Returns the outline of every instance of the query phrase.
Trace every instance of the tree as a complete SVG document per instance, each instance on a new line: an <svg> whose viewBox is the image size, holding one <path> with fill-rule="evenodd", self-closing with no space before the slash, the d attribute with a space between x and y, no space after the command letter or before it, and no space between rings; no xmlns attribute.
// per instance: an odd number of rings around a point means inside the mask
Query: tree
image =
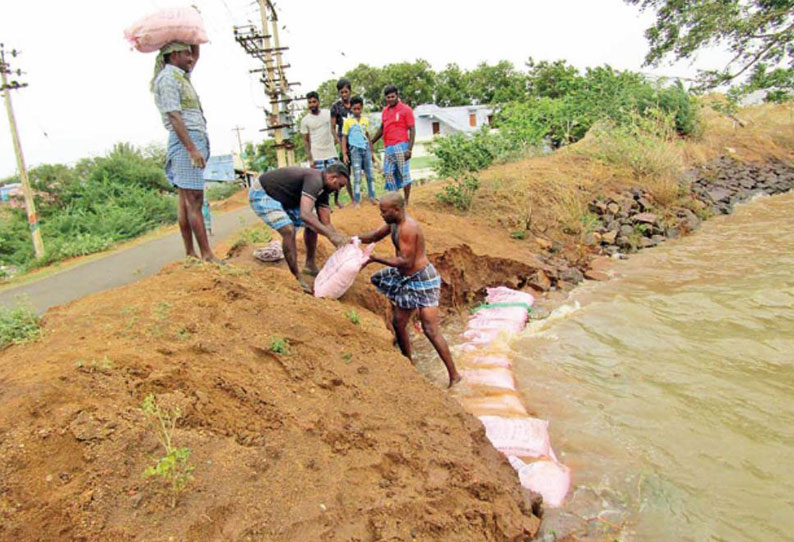
<svg viewBox="0 0 794 542"><path fill-rule="evenodd" d="M656 22L645 32L651 48L645 60L646 65L658 65L664 58L671 56L676 60L688 58L707 46L726 46L734 56L722 69L701 71L699 87L702 91L733 83L746 91L761 88L770 89L779 96L794 89L792 73L794 73L794 0L624 0L631 4L639 5L643 9L656 9Z"/></svg>
<svg viewBox="0 0 794 542"><path fill-rule="evenodd" d="M467 72L463 71L455 62L447 65L445 69L436 75L435 104L443 107L467 105L471 103L471 96L470 81Z"/></svg>
<svg viewBox="0 0 794 542"><path fill-rule="evenodd" d="M476 103L483 104L498 104L523 99L526 95L526 76L515 68L511 62L504 60L492 66L482 62L473 70L469 72L471 96Z"/></svg>
<svg viewBox="0 0 794 542"><path fill-rule="evenodd" d="M531 56L526 63L528 71L527 84L530 94L539 97L558 98L568 95L578 88L580 80L579 71L564 60L535 62Z"/></svg>

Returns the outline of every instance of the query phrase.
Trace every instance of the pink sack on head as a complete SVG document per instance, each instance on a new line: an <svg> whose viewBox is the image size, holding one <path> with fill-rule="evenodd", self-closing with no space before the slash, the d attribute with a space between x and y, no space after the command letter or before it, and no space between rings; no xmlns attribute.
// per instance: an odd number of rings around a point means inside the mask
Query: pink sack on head
<svg viewBox="0 0 794 542"><path fill-rule="evenodd" d="M547 421L529 417L525 418L507 418L496 416L480 416L479 418L485 427L487 436L495 448L504 454L522 457L533 457L550 456L550 438L547 429L548 425Z"/></svg>
<svg viewBox="0 0 794 542"><path fill-rule="evenodd" d="M362 250L360 241L357 237L353 237L352 241L337 250L328 260L316 278L314 285L314 297L338 299L351 287L363 265L367 262L375 245L371 244Z"/></svg>
<svg viewBox="0 0 794 542"><path fill-rule="evenodd" d="M157 51L169 43L177 41L193 45L203 44L209 41L201 15L195 7L162 9L137 21L124 31L124 36L136 50L146 53Z"/></svg>

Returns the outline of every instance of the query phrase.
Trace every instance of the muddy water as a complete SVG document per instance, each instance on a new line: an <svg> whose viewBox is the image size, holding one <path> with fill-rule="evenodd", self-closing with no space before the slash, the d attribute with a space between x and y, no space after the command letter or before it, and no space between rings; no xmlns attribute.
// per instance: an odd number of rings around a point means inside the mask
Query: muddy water
<svg viewBox="0 0 794 542"><path fill-rule="evenodd" d="M544 539L571 533L581 540L694 540L757 541L794 540L794 195L760 199L739 208L735 214L707 222L699 234L635 256L615 267L616 279L579 288L570 302L544 321L533 323L513 345L516 358L515 373L525 399L542 418L550 419L552 443L574 472L574 490L565 509L546 513Z"/></svg>

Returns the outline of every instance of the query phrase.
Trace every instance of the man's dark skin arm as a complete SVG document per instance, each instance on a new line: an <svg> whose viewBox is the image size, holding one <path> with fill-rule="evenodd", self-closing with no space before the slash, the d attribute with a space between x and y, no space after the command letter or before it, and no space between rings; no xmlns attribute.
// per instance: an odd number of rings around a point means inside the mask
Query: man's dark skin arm
<svg viewBox="0 0 794 542"><path fill-rule="evenodd" d="M414 146L415 140L416 131L415 126L411 126L409 129L410 142L409 149L405 154L405 159L410 161L412 154L412 150Z"/></svg>
<svg viewBox="0 0 794 542"><path fill-rule="evenodd" d="M330 120L331 118L331 128L334 139L337 146L341 149L343 149L342 144L337 128L337 115L331 115Z"/></svg>
<svg viewBox="0 0 794 542"><path fill-rule="evenodd" d="M310 137L308 133L304 134L301 134L304 143L304 147L308 158L312 168L315 168L314 161L312 156L311 149Z"/></svg>
<svg viewBox="0 0 794 542"><path fill-rule="evenodd" d="M383 125L381 124L378 128L377 132L371 140L372 145L374 150L374 144L382 137L383 133Z"/></svg>
<svg viewBox="0 0 794 542"><path fill-rule="evenodd" d="M302 195L300 203L300 217L306 225L316 232L328 238L334 245L338 247L348 242L348 237L335 230L330 221L330 209L324 206L318 207L318 216L313 213L316 201L306 195Z"/></svg>
<svg viewBox="0 0 794 542"><path fill-rule="evenodd" d="M358 236L362 244L368 244L375 243L383 239L388 236L391 230L388 224L384 224L384 225L377 229L367 233Z"/></svg>
<svg viewBox="0 0 794 542"><path fill-rule="evenodd" d="M195 144L190 137L187 129L185 125L180 111L173 111L166 113L177 136L187 150L194 165L195 166L203 169L206 165L206 160L200 151L196 148Z"/></svg>
<svg viewBox="0 0 794 542"><path fill-rule="evenodd" d="M380 263L387 266L396 268L406 275L409 273L413 266L416 254L417 236L412 228L403 226L401 229L398 241L399 245L398 255L390 258L382 258L374 255L370 256L370 262Z"/></svg>

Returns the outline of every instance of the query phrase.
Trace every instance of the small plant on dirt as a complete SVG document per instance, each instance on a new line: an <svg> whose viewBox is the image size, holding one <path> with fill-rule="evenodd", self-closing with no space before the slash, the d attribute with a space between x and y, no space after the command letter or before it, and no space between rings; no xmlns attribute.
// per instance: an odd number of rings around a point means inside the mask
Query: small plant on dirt
<svg viewBox="0 0 794 542"><path fill-rule="evenodd" d="M441 201L452 206L461 211L468 211L471 207L475 192L480 188L481 184L479 180L475 175L467 174L460 177L453 178L451 182L444 186L442 192L436 194L436 197Z"/></svg>
<svg viewBox="0 0 794 542"><path fill-rule="evenodd" d="M347 312L346 311L345 316L355 325L360 325L360 318L358 313L354 310L351 310Z"/></svg>
<svg viewBox="0 0 794 542"><path fill-rule="evenodd" d="M240 247L254 244L267 243L273 238L270 230L262 227L255 227L253 228L249 228L244 230L239 233L236 240L233 245L233 247Z"/></svg>
<svg viewBox="0 0 794 542"><path fill-rule="evenodd" d="M156 465L148 467L142 474L146 477L158 476L169 483L171 494L171 508L175 507L179 495L193 478L192 474L196 467L190 463L191 450L187 447L177 448L173 443L173 435L176 424L181 415L179 408L170 409L161 407L153 394L149 394L140 407L156 427L157 437L166 454L158 460Z"/></svg>
<svg viewBox="0 0 794 542"><path fill-rule="evenodd" d="M164 320L168 318L172 304L168 302L159 302L155 307L153 311L153 315L159 320Z"/></svg>
<svg viewBox="0 0 794 542"><path fill-rule="evenodd" d="M342 357L346 364L347 364L351 363L352 359L352 353L346 353L342 355Z"/></svg>
<svg viewBox="0 0 794 542"><path fill-rule="evenodd" d="M90 374L98 372L105 373L109 373L113 368L113 362L105 355L101 360L94 359L89 362L82 360L78 360L76 363L76 367L79 371Z"/></svg>
<svg viewBox="0 0 794 542"><path fill-rule="evenodd" d="M287 354L289 347L289 343L287 339L280 337L272 337L269 347L270 352L277 354Z"/></svg>
<svg viewBox="0 0 794 542"><path fill-rule="evenodd" d="M41 319L31 308L23 306L16 307L0 307L0 351L13 344L20 344L34 340L38 337L40 333Z"/></svg>
<svg viewBox="0 0 794 542"><path fill-rule="evenodd" d="M521 240L525 239L527 235L527 231L516 230L518 231L513 231L510 233L510 237L517 240Z"/></svg>

